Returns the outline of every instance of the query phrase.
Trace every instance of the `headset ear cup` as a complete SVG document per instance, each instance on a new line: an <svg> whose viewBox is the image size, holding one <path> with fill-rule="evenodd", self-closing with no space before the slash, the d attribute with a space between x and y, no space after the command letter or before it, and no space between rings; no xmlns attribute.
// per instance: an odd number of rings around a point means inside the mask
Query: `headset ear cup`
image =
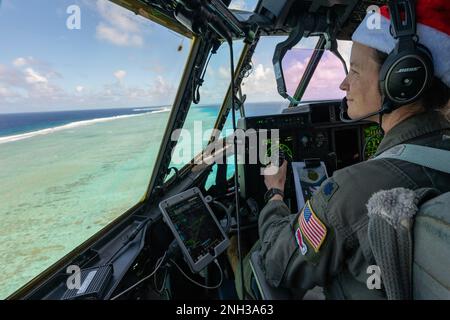
<svg viewBox="0 0 450 320"><path fill-rule="evenodd" d="M384 97L390 101L395 106L401 106L418 100L431 83L433 76L433 66L431 56L428 51L423 47L401 51L398 54L394 52L390 54L381 68L379 78L381 91Z"/></svg>
<svg viewBox="0 0 450 320"><path fill-rule="evenodd" d="M416 49L420 51L423 51L423 54L427 56L427 58L430 62L432 64L433 59L431 51L426 47L421 44L417 43L416 44Z"/></svg>
<svg viewBox="0 0 450 320"><path fill-rule="evenodd" d="M426 64L429 77L427 79L426 88L429 88L433 80L434 76L434 67L432 54L430 50L426 47L420 44L416 44L416 47L417 51L421 53L423 60Z"/></svg>

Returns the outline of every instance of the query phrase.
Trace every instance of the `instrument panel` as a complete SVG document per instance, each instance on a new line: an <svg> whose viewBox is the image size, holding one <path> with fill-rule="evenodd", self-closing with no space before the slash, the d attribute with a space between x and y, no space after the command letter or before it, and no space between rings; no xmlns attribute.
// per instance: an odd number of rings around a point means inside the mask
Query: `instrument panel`
<svg viewBox="0 0 450 320"><path fill-rule="evenodd" d="M332 175L334 171L367 159L367 151L374 152L378 142L372 137L377 135L376 126L365 121L349 124L339 121L339 101L332 101L312 104L287 109L281 114L239 118L238 128L247 131L252 129L256 132L257 140L252 140L246 135L246 162L239 165L239 182L241 195L244 199L253 198L261 209L264 205L264 194L266 190L264 183L264 176L260 174L264 164L260 162L256 163L249 162L249 155L251 151L255 151L262 146L273 145L271 134L270 130L278 129L278 145L287 161L313 163L319 165L324 162L328 176ZM294 181L291 167L289 164L285 192L285 199L292 210L297 210ZM267 136L257 134L263 130L267 131ZM366 143L371 138L371 143L368 150ZM259 141L263 138L267 141Z"/></svg>

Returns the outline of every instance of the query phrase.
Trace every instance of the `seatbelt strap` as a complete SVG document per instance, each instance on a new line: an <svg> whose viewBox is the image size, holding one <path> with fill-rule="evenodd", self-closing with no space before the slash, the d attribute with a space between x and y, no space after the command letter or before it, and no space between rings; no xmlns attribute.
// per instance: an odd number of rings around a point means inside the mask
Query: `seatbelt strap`
<svg viewBox="0 0 450 320"><path fill-rule="evenodd" d="M416 164L439 171L445 172L450 174L450 151L440 149L417 145L409 144L401 144L389 149L378 156L372 159L372 160L388 158L401 160L409 162Z"/></svg>

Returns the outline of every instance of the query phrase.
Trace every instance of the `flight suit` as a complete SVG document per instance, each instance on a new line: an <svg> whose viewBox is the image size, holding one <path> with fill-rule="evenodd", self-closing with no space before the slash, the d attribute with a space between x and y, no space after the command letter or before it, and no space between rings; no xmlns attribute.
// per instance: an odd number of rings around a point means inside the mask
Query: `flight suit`
<svg viewBox="0 0 450 320"><path fill-rule="evenodd" d="M391 159L376 159L367 161L336 171L331 178L327 179L299 213L293 215L282 200L269 201L260 213L259 220L259 240L252 250L259 249L262 257L262 266L269 284L274 287L290 289L294 298L301 298L306 291L316 286L322 286L327 299L385 299L384 289L368 289L367 281L372 271L368 272L368 267L376 264L367 236L368 220L366 205L369 199L375 192L400 187L414 190L425 187L435 188L442 192L450 191L450 175L404 161ZM450 125L439 112L429 111L408 118L390 130L383 139L376 152L376 156L398 144L408 143L450 150ZM246 293L251 296L251 270L248 265L249 254L244 261L244 280ZM240 269L236 275L236 286L241 298L240 281Z"/></svg>

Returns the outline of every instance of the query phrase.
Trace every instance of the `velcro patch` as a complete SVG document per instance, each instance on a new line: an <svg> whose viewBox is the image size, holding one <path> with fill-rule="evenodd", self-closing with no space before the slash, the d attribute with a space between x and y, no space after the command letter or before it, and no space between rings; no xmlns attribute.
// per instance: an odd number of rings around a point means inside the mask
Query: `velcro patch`
<svg viewBox="0 0 450 320"><path fill-rule="evenodd" d="M321 221L314 212L310 204L310 201L307 201L298 219L299 227L303 236L314 250L317 253L322 245L326 237L327 233L327 229Z"/></svg>
<svg viewBox="0 0 450 320"><path fill-rule="evenodd" d="M329 201L339 187L339 186L331 177L322 188L322 193L327 202L328 201Z"/></svg>

